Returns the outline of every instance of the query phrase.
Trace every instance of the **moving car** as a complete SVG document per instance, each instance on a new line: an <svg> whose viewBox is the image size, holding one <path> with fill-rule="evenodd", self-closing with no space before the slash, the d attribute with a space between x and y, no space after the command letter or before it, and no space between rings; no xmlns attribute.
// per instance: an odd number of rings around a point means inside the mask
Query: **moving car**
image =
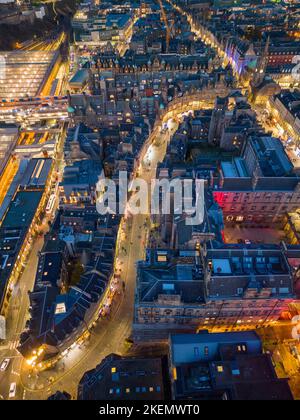
<svg viewBox="0 0 300 420"><path fill-rule="evenodd" d="M16 394L16 390L17 386L16 383L12 383L10 386L9 394L9 398L14 398Z"/></svg>
<svg viewBox="0 0 300 420"><path fill-rule="evenodd" d="M7 358L5 359L4 359L0 366L0 371L3 372L8 368L10 361L11 360Z"/></svg>

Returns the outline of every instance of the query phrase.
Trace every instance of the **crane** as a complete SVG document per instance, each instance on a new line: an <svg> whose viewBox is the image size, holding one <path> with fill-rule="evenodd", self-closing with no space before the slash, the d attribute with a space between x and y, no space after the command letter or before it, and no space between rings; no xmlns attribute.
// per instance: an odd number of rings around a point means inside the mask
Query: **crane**
<svg viewBox="0 0 300 420"><path fill-rule="evenodd" d="M171 31L169 26L167 18L162 2L162 0L158 0L160 6L162 18L165 24L166 30L166 52L170 51L169 50L169 47L171 35Z"/></svg>

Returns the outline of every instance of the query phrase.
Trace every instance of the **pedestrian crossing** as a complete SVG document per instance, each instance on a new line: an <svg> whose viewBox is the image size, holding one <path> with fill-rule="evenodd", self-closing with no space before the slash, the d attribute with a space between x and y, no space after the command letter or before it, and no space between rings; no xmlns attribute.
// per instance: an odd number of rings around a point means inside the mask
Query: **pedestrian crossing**
<svg viewBox="0 0 300 420"><path fill-rule="evenodd" d="M0 351L12 350L16 350L19 344L19 339L13 341L11 341L7 344L3 345L0 345Z"/></svg>

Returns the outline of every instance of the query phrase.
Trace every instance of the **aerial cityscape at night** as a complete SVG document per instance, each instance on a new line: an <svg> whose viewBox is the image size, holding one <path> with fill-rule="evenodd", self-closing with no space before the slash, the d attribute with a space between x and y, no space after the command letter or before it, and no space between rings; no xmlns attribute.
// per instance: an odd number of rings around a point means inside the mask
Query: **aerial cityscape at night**
<svg viewBox="0 0 300 420"><path fill-rule="evenodd" d="M178 400L184 413L198 415L199 400L300 400L300 0L0 0L0 400L73 400L107 402L97 413L133 417L135 401L149 401L142 414L175 415ZM161 401L160 410L151 403ZM122 409L115 405L123 401Z"/></svg>

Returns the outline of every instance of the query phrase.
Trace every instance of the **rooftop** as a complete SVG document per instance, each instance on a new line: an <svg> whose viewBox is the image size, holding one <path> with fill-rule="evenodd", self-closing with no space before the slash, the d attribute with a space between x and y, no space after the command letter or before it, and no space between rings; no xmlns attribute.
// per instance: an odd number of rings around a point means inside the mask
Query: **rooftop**
<svg viewBox="0 0 300 420"><path fill-rule="evenodd" d="M290 174L293 168L293 166L285 151L281 141L279 139L270 137L252 137L250 141L252 146L256 153L259 165L262 172L263 176L268 177L273 177L286 176Z"/></svg>
<svg viewBox="0 0 300 420"><path fill-rule="evenodd" d="M1 57L5 62L6 70L2 76L0 76L0 98L10 99L21 98L26 96L33 97L38 95L43 83L47 71L56 58L55 52L35 51L27 51L15 50L8 52L2 52Z"/></svg>
<svg viewBox="0 0 300 420"><path fill-rule="evenodd" d="M29 227L32 221L39 204L42 197L43 193L42 191L19 191L14 198L11 203L2 223L1 228L18 228Z"/></svg>
<svg viewBox="0 0 300 420"><path fill-rule="evenodd" d="M149 359L125 358L112 354L104 359L94 370L85 373L79 384L78 395L78 400L164 400L165 394L166 371L162 359Z"/></svg>
<svg viewBox="0 0 300 420"><path fill-rule="evenodd" d="M173 382L173 396L177 399L185 398L203 400L207 399L254 400L289 400L293 399L287 380L277 378L270 356L262 353L262 344L255 331L227 333L210 333L203 331L198 334L190 334L170 335L171 364L176 372L176 378Z"/></svg>

